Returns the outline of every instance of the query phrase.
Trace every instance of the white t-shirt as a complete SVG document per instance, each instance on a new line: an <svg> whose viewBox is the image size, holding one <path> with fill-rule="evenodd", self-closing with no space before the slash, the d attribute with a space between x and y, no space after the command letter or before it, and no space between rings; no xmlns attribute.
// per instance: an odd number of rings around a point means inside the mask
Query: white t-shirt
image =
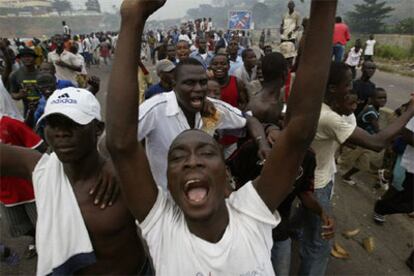
<svg viewBox="0 0 414 276"><path fill-rule="evenodd" d="M64 25L63 28L63 30L65 35L70 35L71 33L71 31L68 25Z"/></svg>
<svg viewBox="0 0 414 276"><path fill-rule="evenodd" d="M374 40L367 40L366 43L366 48L364 54L364 55L368 55L373 56L374 54L374 47L376 43L376 41Z"/></svg>
<svg viewBox="0 0 414 276"><path fill-rule="evenodd" d="M233 75L236 70L241 66L244 66L244 63L241 57L239 56L237 56L236 61L230 60L230 64L229 75Z"/></svg>
<svg viewBox="0 0 414 276"><path fill-rule="evenodd" d="M139 116L139 122L138 141L145 139L146 143L146 151L147 155L155 182L165 190L167 190L167 180L166 176L167 170L167 159L169 147L174 139L183 131L191 129L182 110L178 105L175 92L171 92L163 93L156 95L145 101L140 105ZM216 129L239 129L244 128L246 124L246 120L242 115L241 111L222 101L209 98L208 99L213 103L217 110L219 115L217 121L203 121L199 112L195 118L195 129L201 129L213 136Z"/></svg>
<svg viewBox="0 0 414 276"><path fill-rule="evenodd" d="M355 47L353 47L348 54L348 55L347 59L345 63L350 66L358 66L360 61L360 59L363 51L362 47L358 52L355 52Z"/></svg>
<svg viewBox="0 0 414 276"><path fill-rule="evenodd" d="M0 79L0 116L7 116L20 121L24 121L23 115L21 113L17 107L14 100L11 98L10 94L6 89L1 78Z"/></svg>
<svg viewBox="0 0 414 276"><path fill-rule="evenodd" d="M213 22L209 21L207 25L207 30L209 33L212 29L213 31Z"/></svg>
<svg viewBox="0 0 414 276"><path fill-rule="evenodd" d="M410 145L407 145L401 160L401 166L406 169L409 173L414 174L414 147ZM405 127L406 128L412 132L414 132L414 117L412 117Z"/></svg>
<svg viewBox="0 0 414 276"><path fill-rule="evenodd" d="M196 236L190 232L183 213L171 198L164 192L160 190L155 204L145 219L139 226L142 230L142 234L148 245L157 275L192 275L196 276L223 275L229 276L234 275L274 275L270 255L273 244L272 229L280 223L280 216L276 211L274 216L257 193L251 182L250 182L234 193L225 201L229 214L229 223L220 241L216 243L211 243Z"/></svg>
<svg viewBox="0 0 414 276"><path fill-rule="evenodd" d="M82 46L83 50L85 53L89 53L93 52L91 40L89 38L85 38L82 42Z"/></svg>
<svg viewBox="0 0 414 276"><path fill-rule="evenodd" d="M311 146L315 153L317 165L315 171L315 189L324 188L333 178L336 171L335 158L335 154L341 144L343 144L352 134L356 128L356 120L353 118L342 116L335 112L327 105L323 103L316 134ZM351 117L355 117L354 115L350 115Z"/></svg>
<svg viewBox="0 0 414 276"><path fill-rule="evenodd" d="M80 54L84 53L84 49L83 46L82 41L76 41L76 43L78 47L78 54Z"/></svg>
<svg viewBox="0 0 414 276"><path fill-rule="evenodd" d="M70 65L78 66L82 66L81 65L80 61L77 56L72 53L68 51L64 50L60 55L56 53L56 49L55 51L49 53L48 56L48 62L53 62L56 68L56 78L59 80L70 80L72 83L77 84L76 75L77 77L77 72L73 70L63 67L56 65L56 61L60 60Z"/></svg>
<svg viewBox="0 0 414 276"><path fill-rule="evenodd" d="M77 59L78 57L78 62L80 65L82 69L82 71L81 72L77 72L77 74L83 75L87 75L87 73L85 61L84 57L78 53L79 54L76 54Z"/></svg>

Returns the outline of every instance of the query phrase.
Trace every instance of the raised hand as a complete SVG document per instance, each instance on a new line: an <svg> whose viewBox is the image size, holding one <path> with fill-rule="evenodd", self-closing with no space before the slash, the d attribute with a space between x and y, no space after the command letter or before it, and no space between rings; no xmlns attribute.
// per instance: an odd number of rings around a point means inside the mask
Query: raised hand
<svg viewBox="0 0 414 276"><path fill-rule="evenodd" d="M133 19L139 16L144 17L142 18L146 19L153 13L163 6L165 4L166 0L124 0L121 6L120 12L121 12L122 19Z"/></svg>

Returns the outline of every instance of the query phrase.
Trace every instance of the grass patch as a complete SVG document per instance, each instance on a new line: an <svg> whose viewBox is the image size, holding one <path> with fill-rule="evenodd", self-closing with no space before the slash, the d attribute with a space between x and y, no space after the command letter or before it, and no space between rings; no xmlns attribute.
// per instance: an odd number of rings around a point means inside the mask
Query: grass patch
<svg viewBox="0 0 414 276"><path fill-rule="evenodd" d="M412 53L410 53L412 49L408 50L404 49L400 47L392 45L378 45L375 50L375 56L378 57L386 59L390 59L399 61L404 60L409 60L414 58Z"/></svg>

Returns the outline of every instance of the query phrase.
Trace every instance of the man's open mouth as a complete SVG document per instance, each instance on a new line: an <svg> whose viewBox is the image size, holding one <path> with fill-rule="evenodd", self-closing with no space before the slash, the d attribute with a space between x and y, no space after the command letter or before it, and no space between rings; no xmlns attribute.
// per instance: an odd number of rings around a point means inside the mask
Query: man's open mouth
<svg viewBox="0 0 414 276"><path fill-rule="evenodd" d="M186 182L184 186L184 190L185 196L189 203L193 205L200 205L204 204L207 199L208 193L209 193L209 189L207 185L200 180L198 179L191 179Z"/></svg>

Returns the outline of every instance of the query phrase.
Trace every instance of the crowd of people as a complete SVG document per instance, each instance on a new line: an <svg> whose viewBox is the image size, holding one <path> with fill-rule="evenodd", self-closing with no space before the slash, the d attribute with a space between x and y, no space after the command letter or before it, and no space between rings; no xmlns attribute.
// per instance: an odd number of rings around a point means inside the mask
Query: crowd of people
<svg viewBox="0 0 414 276"><path fill-rule="evenodd" d="M33 237L25 253L27 258L37 257L37 274L186 275L290 275L292 238L298 241L300 253L299 275L326 275L335 229L332 197L337 164L341 165L343 183L355 185L354 175L361 170L376 170L379 186L387 193L373 206L372 219L381 226L387 215L413 212L414 135L414 97L397 110L394 120L384 127L380 124L381 108L386 105L387 93L371 81L376 69L373 56L375 41L372 35L364 47L359 39L346 55L345 46L350 40L349 29L336 14L337 1L312 0L309 19L303 19L290 0L280 27L280 41L276 47L263 31L257 44L248 31L218 30L210 18L201 18L164 30L144 30L147 17L163 6L166 0L148 1L124 0L121 9L121 27L119 33L99 33L75 36L66 22L62 22L63 33L44 41L34 39L29 42L1 39L0 136L1 213L13 237L25 235ZM88 75L87 70L101 61L107 64L110 58L112 68L107 92L105 121L96 95L100 89L99 77ZM0 244L1 260L14 266L19 257L6 245ZM153 83L150 68L154 64L159 83ZM407 265L413 270L413 254L407 259ZM16 100L23 103L23 113L15 106ZM298 208L292 204L297 197L300 203ZM357 71L361 66L361 76L357 79Z"/></svg>

